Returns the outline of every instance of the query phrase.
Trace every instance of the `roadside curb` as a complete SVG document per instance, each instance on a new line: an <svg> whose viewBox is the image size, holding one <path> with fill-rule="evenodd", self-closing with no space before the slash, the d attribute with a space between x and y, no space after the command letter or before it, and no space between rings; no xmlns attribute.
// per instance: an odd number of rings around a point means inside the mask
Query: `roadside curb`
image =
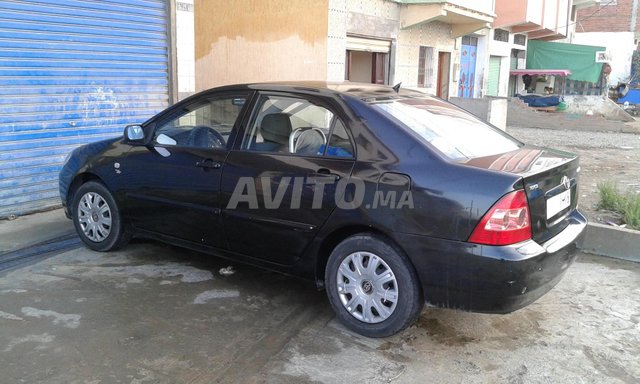
<svg viewBox="0 0 640 384"><path fill-rule="evenodd" d="M582 241L577 245L582 252L636 262L640 262L640 232L624 228L616 227L594 223L589 223Z"/></svg>

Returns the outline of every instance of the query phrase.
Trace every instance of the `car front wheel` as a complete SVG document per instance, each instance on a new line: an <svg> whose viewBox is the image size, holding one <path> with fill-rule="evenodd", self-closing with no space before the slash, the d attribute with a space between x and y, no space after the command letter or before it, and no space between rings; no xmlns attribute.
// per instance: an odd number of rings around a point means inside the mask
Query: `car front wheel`
<svg viewBox="0 0 640 384"><path fill-rule="evenodd" d="M325 270L325 285L330 302L337 316L345 326L358 333L370 337L386 337L394 334L413 324L422 310L424 303L422 292L417 276L410 262L393 246L387 243L382 237L372 234L359 234L345 239L331 253Z"/></svg>
<svg viewBox="0 0 640 384"><path fill-rule="evenodd" d="M73 219L75 228L81 239L90 249L98 251L109 251L114 250L122 246L127 242L128 238L124 228L119 210L115 201L108 189L101 183L94 181L89 181L79 187L74 195L73 206Z"/></svg>

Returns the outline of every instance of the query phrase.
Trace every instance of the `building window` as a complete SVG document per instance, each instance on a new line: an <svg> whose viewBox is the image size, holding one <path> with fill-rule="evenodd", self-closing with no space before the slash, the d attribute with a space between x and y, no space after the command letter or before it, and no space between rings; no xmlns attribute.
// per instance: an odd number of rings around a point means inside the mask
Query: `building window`
<svg viewBox="0 0 640 384"><path fill-rule="evenodd" d="M421 46L419 52L418 75L418 87L427 88L433 88L435 76L434 75L434 53L435 49L432 47Z"/></svg>
<svg viewBox="0 0 640 384"><path fill-rule="evenodd" d="M526 45L526 36L522 34L517 34L515 35L514 36L514 44L524 46Z"/></svg>
<svg viewBox="0 0 640 384"><path fill-rule="evenodd" d="M507 42L509 41L509 31L500 29L495 29L494 32L494 40L498 41Z"/></svg>
<svg viewBox="0 0 640 384"><path fill-rule="evenodd" d="M475 46L479 45L478 44L478 39L477 37L469 36L465 36L463 37L462 38L462 45Z"/></svg>

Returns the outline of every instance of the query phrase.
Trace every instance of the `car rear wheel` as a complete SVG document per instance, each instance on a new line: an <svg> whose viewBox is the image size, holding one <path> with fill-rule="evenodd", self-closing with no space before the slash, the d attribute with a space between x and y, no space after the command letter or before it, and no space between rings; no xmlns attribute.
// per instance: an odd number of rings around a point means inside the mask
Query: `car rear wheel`
<svg viewBox="0 0 640 384"><path fill-rule="evenodd" d="M345 326L358 333L370 337L386 337L394 334L413 324L422 310L424 303L422 292L416 273L409 261L393 246L387 243L382 237L371 234L359 234L345 239L331 252L325 273L325 285L330 302L337 316Z"/></svg>
<svg viewBox="0 0 640 384"><path fill-rule="evenodd" d="M122 222L120 213L116 203L110 192L103 184L93 181L89 181L79 187L74 195L73 208L73 217L74 225L78 234L81 239L90 249L98 251L109 251L114 250L124 245L128 241L128 237Z"/></svg>

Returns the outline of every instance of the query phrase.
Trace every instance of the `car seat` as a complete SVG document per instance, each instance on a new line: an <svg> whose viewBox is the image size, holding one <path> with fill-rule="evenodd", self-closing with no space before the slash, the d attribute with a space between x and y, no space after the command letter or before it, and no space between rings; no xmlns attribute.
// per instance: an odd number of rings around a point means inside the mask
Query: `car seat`
<svg viewBox="0 0 640 384"><path fill-rule="evenodd" d="M264 116L261 123L261 135L265 142L253 144L253 149L260 151L284 152L288 152L288 147L289 137L292 131L292 126L290 116L285 113L272 113Z"/></svg>

